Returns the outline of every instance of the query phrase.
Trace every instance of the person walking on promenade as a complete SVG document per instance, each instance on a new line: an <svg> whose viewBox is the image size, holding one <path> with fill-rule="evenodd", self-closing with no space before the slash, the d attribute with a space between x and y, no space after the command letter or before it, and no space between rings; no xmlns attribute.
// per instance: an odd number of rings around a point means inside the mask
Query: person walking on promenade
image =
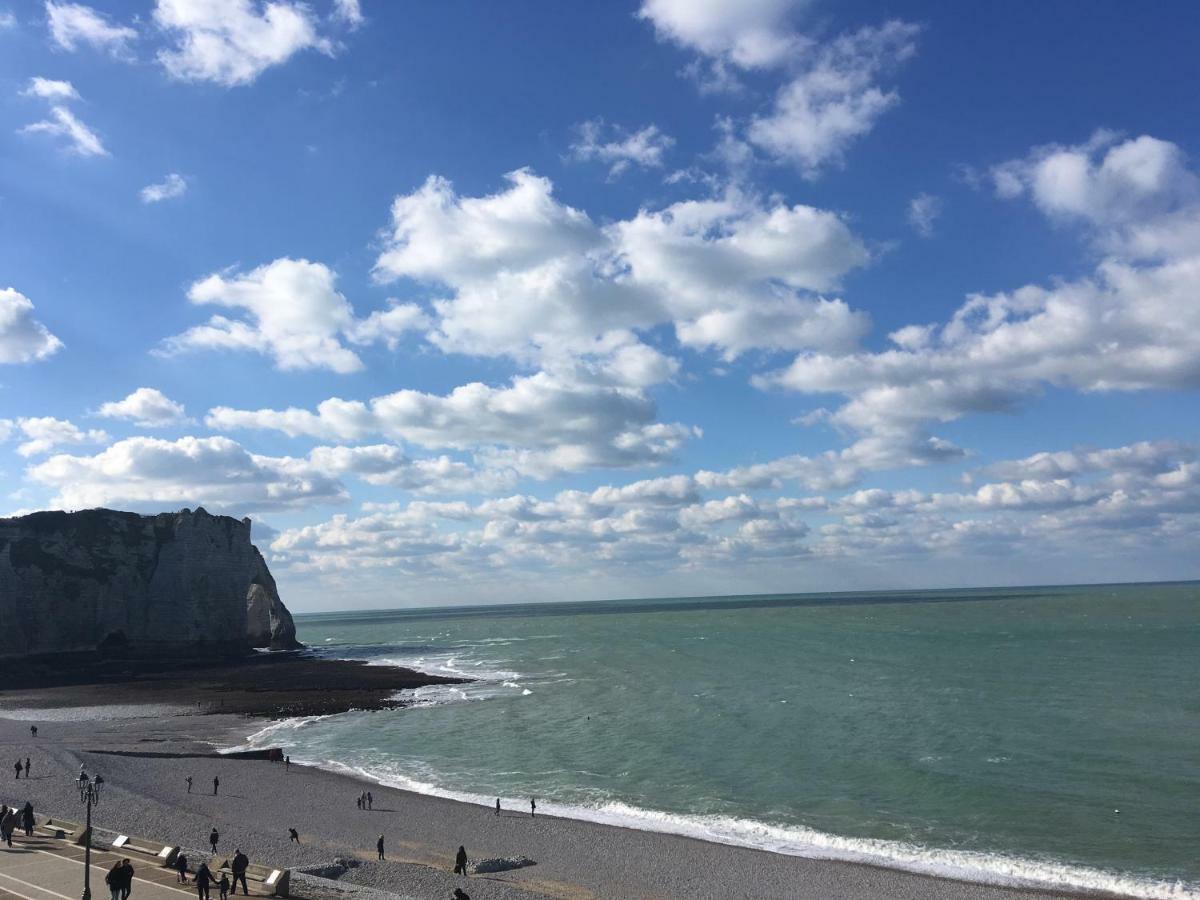
<svg viewBox="0 0 1200 900"><path fill-rule="evenodd" d="M465 847L460 845L455 860L454 874L466 876L467 872L468 859Z"/></svg>
<svg viewBox="0 0 1200 900"><path fill-rule="evenodd" d="M495 807L495 814L498 818L501 814L501 803L500 798L496 798Z"/></svg>
<svg viewBox="0 0 1200 900"><path fill-rule="evenodd" d="M219 786L220 782L219 776L214 776L213 781L213 794L214 796L218 795Z"/></svg>
<svg viewBox="0 0 1200 900"><path fill-rule="evenodd" d="M223 872L219 883L220 900L227 900L230 888L230 881L226 873Z"/></svg>
<svg viewBox="0 0 1200 900"><path fill-rule="evenodd" d="M32 803L27 801L22 811L22 826L26 836L31 837L33 833L35 823L34 810Z"/></svg>
<svg viewBox="0 0 1200 900"><path fill-rule="evenodd" d="M531 813L531 818L535 818L536 814L536 799L532 797L530 801Z"/></svg>
<svg viewBox="0 0 1200 900"><path fill-rule="evenodd" d="M206 863L201 862L194 877L197 890L198 900L210 900L210 885L213 880L213 876Z"/></svg>
<svg viewBox="0 0 1200 900"><path fill-rule="evenodd" d="M134 876L134 869L129 858L123 858L121 865L122 876L121 895L120 900L128 900L132 890L132 884Z"/></svg>
<svg viewBox="0 0 1200 900"><path fill-rule="evenodd" d="M385 860L384 841L384 835L380 834L377 841L377 856L378 860Z"/></svg>
<svg viewBox="0 0 1200 900"><path fill-rule="evenodd" d="M289 828L289 838L290 842L300 843L300 839L297 830L294 828Z"/></svg>
<svg viewBox="0 0 1200 900"><path fill-rule="evenodd" d="M192 793L193 783L193 779L190 775L186 777L187 792L188 794Z"/></svg>
<svg viewBox="0 0 1200 900"><path fill-rule="evenodd" d="M176 856L175 866L178 876L178 882L186 885L188 860L185 854L181 852Z"/></svg>
<svg viewBox="0 0 1200 900"><path fill-rule="evenodd" d="M219 834L214 825L209 836L209 840L211 847L212 854L216 855L218 851L217 847L219 839Z"/></svg>
<svg viewBox="0 0 1200 900"><path fill-rule="evenodd" d="M123 878L122 864L118 860L105 875L105 882L110 890L110 900L120 900L121 887Z"/></svg>
<svg viewBox="0 0 1200 900"><path fill-rule="evenodd" d="M248 896L248 889L246 879L246 871L249 865L249 858L239 849L235 850L235 854L231 862L231 868L233 876L232 883L232 893L236 894L237 885L240 879L243 890L243 895Z"/></svg>
<svg viewBox="0 0 1200 900"><path fill-rule="evenodd" d="M19 779L23 770L23 766L19 758L15 764L16 779L20 780Z"/></svg>
<svg viewBox="0 0 1200 900"><path fill-rule="evenodd" d="M13 847L12 840L12 834L19 823L19 815L15 807L13 808L6 808L2 822L0 822L0 835L9 848Z"/></svg>

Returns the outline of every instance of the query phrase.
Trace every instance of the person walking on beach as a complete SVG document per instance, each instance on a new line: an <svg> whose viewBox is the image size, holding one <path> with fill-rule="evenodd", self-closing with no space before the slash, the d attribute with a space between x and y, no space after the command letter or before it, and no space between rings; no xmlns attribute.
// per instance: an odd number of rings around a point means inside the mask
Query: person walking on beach
<svg viewBox="0 0 1200 900"><path fill-rule="evenodd" d="M110 890L110 900L120 900L121 885L123 877L122 864L118 860L105 875L105 882Z"/></svg>
<svg viewBox="0 0 1200 900"><path fill-rule="evenodd" d="M187 792L188 794L192 793L193 783L193 779L190 775L186 777Z"/></svg>
<svg viewBox="0 0 1200 900"><path fill-rule="evenodd" d="M230 881L226 873L223 872L218 886L221 900L227 900L230 888Z"/></svg>
<svg viewBox="0 0 1200 900"><path fill-rule="evenodd" d="M231 868L233 876L232 883L232 893L235 894L239 880L242 886L244 895L248 897L248 889L246 879L246 872L249 865L249 859L238 847L231 862Z"/></svg>
<svg viewBox="0 0 1200 900"><path fill-rule="evenodd" d="M219 776L214 776L213 781L213 794L214 796L218 795L219 786L220 782Z"/></svg>
<svg viewBox="0 0 1200 900"><path fill-rule="evenodd" d="M209 836L209 840L211 847L212 854L216 855L218 851L217 847L219 839L219 834L214 825Z"/></svg>
<svg viewBox="0 0 1200 900"><path fill-rule="evenodd" d="M101 791L104 784L104 778L100 775L98 773L93 782L94 788L94 802L98 803L100 798Z"/></svg>
<svg viewBox="0 0 1200 900"><path fill-rule="evenodd" d="M300 839L297 830L294 828L289 828L289 838L290 842L300 843Z"/></svg>
<svg viewBox="0 0 1200 900"><path fill-rule="evenodd" d="M530 802L531 812L531 818L535 818L536 814L536 802L535 798L531 798Z"/></svg>
<svg viewBox="0 0 1200 900"><path fill-rule="evenodd" d="M19 758L15 764L16 779L19 780L23 767Z"/></svg>
<svg viewBox="0 0 1200 900"><path fill-rule="evenodd" d="M467 872L468 859L465 847L460 845L455 860L454 874L466 876Z"/></svg>
<svg viewBox="0 0 1200 900"><path fill-rule="evenodd" d="M32 803L27 801L22 811L22 826L26 836L31 837L33 833L35 821L34 814L34 809Z"/></svg>
<svg viewBox="0 0 1200 900"><path fill-rule="evenodd" d="M30 727L31 737L36 739L38 734L38 729L36 725L31 725Z"/></svg>
<svg viewBox="0 0 1200 900"><path fill-rule="evenodd" d="M25 762L25 776L27 780L30 778L31 765L31 761L29 757L26 757Z"/></svg>
<svg viewBox="0 0 1200 900"><path fill-rule="evenodd" d="M373 799L372 795L369 790L366 794L367 802L367 806L368 810L373 809Z"/></svg>
<svg viewBox="0 0 1200 900"><path fill-rule="evenodd" d="M197 890L198 900L210 900L210 885L213 880L213 876L206 863L201 862L194 877Z"/></svg>
<svg viewBox="0 0 1200 900"><path fill-rule="evenodd" d="M185 854L181 852L176 856L175 866L178 876L178 882L186 885L188 860Z"/></svg>
<svg viewBox="0 0 1200 900"><path fill-rule="evenodd" d="M363 804L363 798L361 794L356 798L356 805L361 811Z"/></svg>
<svg viewBox="0 0 1200 900"><path fill-rule="evenodd" d="M290 755L285 755L285 771L290 770Z"/></svg>
<svg viewBox="0 0 1200 900"><path fill-rule="evenodd" d="M385 860L384 843L384 835L380 834L377 841L377 856L378 860Z"/></svg>
<svg viewBox="0 0 1200 900"><path fill-rule="evenodd" d="M134 876L134 869L129 858L124 858L121 862L121 891L120 900L128 900L132 890L132 884Z"/></svg>
<svg viewBox="0 0 1200 900"><path fill-rule="evenodd" d="M501 803L500 798L496 798L495 807L495 814L498 818L501 814Z"/></svg>

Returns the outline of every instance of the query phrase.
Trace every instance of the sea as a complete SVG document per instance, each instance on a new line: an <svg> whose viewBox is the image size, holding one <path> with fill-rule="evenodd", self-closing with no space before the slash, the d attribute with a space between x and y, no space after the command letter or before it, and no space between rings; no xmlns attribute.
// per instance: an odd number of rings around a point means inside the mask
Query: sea
<svg viewBox="0 0 1200 900"><path fill-rule="evenodd" d="M1063 889L1102 889L1145 898L1200 897L1200 583L708 597L341 612L297 616L299 638L321 654L468 678L471 683L406 691L407 708L278 721L251 736L249 746L286 746L294 760L335 767L391 786L483 804L526 810L533 796L541 812L810 857L841 859L983 882Z"/></svg>

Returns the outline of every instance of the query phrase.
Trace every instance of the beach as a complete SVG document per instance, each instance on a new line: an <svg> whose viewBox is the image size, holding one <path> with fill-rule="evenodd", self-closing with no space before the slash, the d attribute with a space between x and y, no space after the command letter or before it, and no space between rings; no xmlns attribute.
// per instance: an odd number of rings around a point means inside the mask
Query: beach
<svg viewBox="0 0 1200 900"><path fill-rule="evenodd" d="M853 863L788 856L657 833L542 815L531 819L528 807L505 809L499 818L491 808L365 783L346 773L296 765L211 756L214 747L236 746L262 722L229 714L163 715L160 707L124 703L106 708L5 711L0 719L0 744L7 759L31 757L33 779L5 780L0 799L7 803L32 801L38 814L83 819L75 779L80 765L105 779L103 797L93 816L96 830L141 835L207 853L206 836L214 826L220 833L223 853L240 847L254 862L293 867L321 866L338 857L359 856L365 864L349 871L343 879L412 897L446 898L459 886L475 898L807 898L827 900L876 898L970 900L1012 900L1074 895L960 882ZM462 878L451 874L455 850L463 844L471 858L527 856L537 865L498 874ZM373 794L374 810L358 810L355 797L368 788ZM374 863L376 837L385 835L388 863ZM302 844L290 843L287 828L297 828ZM212 778L220 777L219 795L212 796ZM188 794L185 777L194 777L193 793ZM31 740L29 727L38 725L38 737Z"/></svg>

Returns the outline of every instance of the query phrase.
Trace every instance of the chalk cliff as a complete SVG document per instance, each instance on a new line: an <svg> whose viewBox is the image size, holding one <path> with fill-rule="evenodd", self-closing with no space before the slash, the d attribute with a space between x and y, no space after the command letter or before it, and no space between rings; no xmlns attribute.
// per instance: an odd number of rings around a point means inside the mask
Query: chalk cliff
<svg viewBox="0 0 1200 900"><path fill-rule="evenodd" d="M53 511L0 520L0 657L51 654L98 653L103 656L209 657L242 655L255 645L287 650L298 646L291 617L281 602L264 560L250 541L251 520L209 515L203 508L148 516L102 509L70 513Z"/></svg>

